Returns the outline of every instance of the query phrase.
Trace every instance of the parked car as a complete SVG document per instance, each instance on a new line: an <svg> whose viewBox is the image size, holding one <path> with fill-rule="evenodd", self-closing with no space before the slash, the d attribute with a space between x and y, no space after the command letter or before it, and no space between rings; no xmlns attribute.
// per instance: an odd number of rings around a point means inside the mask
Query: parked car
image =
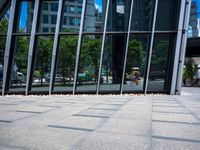
<svg viewBox="0 0 200 150"><path fill-rule="evenodd" d="M62 82L64 78L60 75L58 74L56 74L55 77L55 82ZM46 74L45 77L45 81L49 82L51 77L51 75L50 74Z"/></svg>

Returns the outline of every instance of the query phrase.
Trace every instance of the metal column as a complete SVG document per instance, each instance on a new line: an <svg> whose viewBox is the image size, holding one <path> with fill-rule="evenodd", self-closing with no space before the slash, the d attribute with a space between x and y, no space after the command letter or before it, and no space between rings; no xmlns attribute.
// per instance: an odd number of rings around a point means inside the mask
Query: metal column
<svg viewBox="0 0 200 150"><path fill-rule="evenodd" d="M127 56L129 43L130 33L131 28L132 18L133 8L134 0L132 0L131 5L130 12L129 21L128 32L126 46L125 54L124 63L123 70L122 81L121 85L120 94L124 93L123 92L123 88L125 75L126 68Z"/></svg>
<svg viewBox="0 0 200 150"><path fill-rule="evenodd" d="M14 20L16 5L16 0L12 0L11 5L10 11L10 15L8 27L6 42L6 46L5 50L4 61L3 76L2 94L3 96L5 93L6 86L10 86L5 84L8 82L7 81L8 71L8 65L9 61L13 61L11 60L9 60L11 46L12 38L13 28L14 24Z"/></svg>
<svg viewBox="0 0 200 150"><path fill-rule="evenodd" d="M179 57L181 52L181 43L182 39L183 27L185 19L185 10L186 0L182 0L181 3L179 19L178 30L176 42L175 53L174 61L174 65L172 79L171 89L170 94L176 94L176 87L178 75Z"/></svg>
<svg viewBox="0 0 200 150"><path fill-rule="evenodd" d="M59 3L57 15L56 29L55 31L54 42L52 56L51 70L50 83L49 90L49 94L51 94L53 88L53 84L55 73L56 58L58 45L59 35L60 26L62 13L63 0L59 0Z"/></svg>
<svg viewBox="0 0 200 150"><path fill-rule="evenodd" d="M108 13L110 4L110 0L108 0L107 3L106 12L105 17L104 28L102 42L101 51L100 60L99 71L98 76L97 91L97 95L99 93L100 85L101 72L102 68L102 63L104 51L104 49L106 34L107 27Z"/></svg>
<svg viewBox="0 0 200 150"><path fill-rule="evenodd" d="M81 21L79 35L77 50L76 59L75 71L74 76L74 80L73 91L73 95L75 94L76 88L77 76L78 72L78 68L79 62L80 52L82 40L82 34L84 26L84 21L86 10L86 6L87 0L84 0L83 3L82 9L83 7L83 9L81 17Z"/></svg>
<svg viewBox="0 0 200 150"><path fill-rule="evenodd" d="M148 60L147 68L146 77L144 90L144 94L146 94L147 93L148 83L149 74L151 62L151 58L153 49L154 38L155 30L156 19L157 15L158 1L159 0L155 0L155 4L154 15L152 28L151 41L150 45L149 56L147 62Z"/></svg>
<svg viewBox="0 0 200 150"><path fill-rule="evenodd" d="M178 72L177 76L178 74L176 89L176 94L180 94L181 92L182 76L183 69L185 57L186 48L187 40L187 34L189 23L190 14L191 4L191 0L187 0L185 4L186 5L185 16L184 14L185 18L183 29L182 42L181 47L181 51L179 59L179 63Z"/></svg>
<svg viewBox="0 0 200 150"><path fill-rule="evenodd" d="M31 35L29 47L28 58L27 73L26 88L25 94L27 95L29 91L30 87L31 82L30 84L31 69L33 64L32 65L32 60L33 52L35 44L35 36L37 25L38 18L39 6L40 0L35 0L34 11L33 21L32 26Z"/></svg>

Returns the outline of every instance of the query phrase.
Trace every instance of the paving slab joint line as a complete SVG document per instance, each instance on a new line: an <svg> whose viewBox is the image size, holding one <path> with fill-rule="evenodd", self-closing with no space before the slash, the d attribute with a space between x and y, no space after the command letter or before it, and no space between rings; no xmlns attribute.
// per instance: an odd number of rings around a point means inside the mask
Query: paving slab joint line
<svg viewBox="0 0 200 150"><path fill-rule="evenodd" d="M153 135L152 138L155 139L169 140L175 141L188 142L196 143L200 143L200 140L191 139L179 138L173 137L169 137L161 136Z"/></svg>

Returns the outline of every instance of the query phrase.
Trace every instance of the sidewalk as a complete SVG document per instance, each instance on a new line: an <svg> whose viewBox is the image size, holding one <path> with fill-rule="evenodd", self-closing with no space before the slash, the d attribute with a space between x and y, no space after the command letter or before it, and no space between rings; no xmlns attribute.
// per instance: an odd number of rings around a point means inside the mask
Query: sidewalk
<svg viewBox="0 0 200 150"><path fill-rule="evenodd" d="M12 96L0 97L0 149L30 149L53 150L58 149L69 150L141 150L145 149L150 150L200 150L200 88L183 88L182 96L136 96L128 95L98 96L94 95L90 96L30 96L26 97L22 96Z"/></svg>

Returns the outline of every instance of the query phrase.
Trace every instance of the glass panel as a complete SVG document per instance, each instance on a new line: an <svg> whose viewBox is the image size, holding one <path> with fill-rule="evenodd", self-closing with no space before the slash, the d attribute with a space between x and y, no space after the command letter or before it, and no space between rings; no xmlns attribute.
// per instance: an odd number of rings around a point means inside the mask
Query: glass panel
<svg viewBox="0 0 200 150"><path fill-rule="evenodd" d="M59 0L52 0L54 1L48 0L43 0L41 3L41 7L39 8L41 8L39 17L40 17L39 21L39 25L37 31L38 32L50 32L54 33L55 32L54 29L56 26L57 16L58 6Z"/></svg>
<svg viewBox="0 0 200 150"><path fill-rule="evenodd" d="M153 14L154 14L154 10L155 0L134 0L133 11L132 18L131 31L149 31L151 30Z"/></svg>
<svg viewBox="0 0 200 150"><path fill-rule="evenodd" d="M6 36L0 36L0 92L2 90L3 76L3 71L4 57L5 50L6 44Z"/></svg>
<svg viewBox="0 0 200 150"><path fill-rule="evenodd" d="M17 41L15 41L14 58L12 64L11 72L10 87L10 91L25 91L26 83L27 66L28 60L28 56L29 44L30 38L25 36L19 36L14 39Z"/></svg>
<svg viewBox="0 0 200 150"><path fill-rule="evenodd" d="M126 42L126 35L124 34L119 34L115 35L107 35L106 38L105 44L104 51L101 74L101 79L100 91L119 91L122 80L123 67L124 57L125 48Z"/></svg>
<svg viewBox="0 0 200 150"><path fill-rule="evenodd" d="M110 2L110 6L109 10L108 19L107 30L110 31L127 31L128 27L129 18L130 14L130 9L131 1L129 0L111 0ZM103 11L104 13L102 14L105 14L106 8L105 1L104 3Z"/></svg>
<svg viewBox="0 0 200 150"><path fill-rule="evenodd" d="M176 30L177 28L179 12L180 4L181 1L179 0L159 0L158 3L157 17L155 30L162 30L166 31L171 30Z"/></svg>
<svg viewBox="0 0 200 150"><path fill-rule="evenodd" d="M77 32L77 33L79 32L81 16L82 11L82 7L83 3L78 1L73 0L75 1L64 0L64 2L62 14L61 26L60 31L63 32Z"/></svg>
<svg viewBox="0 0 200 150"><path fill-rule="evenodd" d="M19 9L17 9L18 13L17 11L18 15L17 26L16 32L31 32L32 24L33 17L34 7L34 1L28 1L30 2L24 1L20 1L19 5ZM18 8L18 5L17 6Z"/></svg>
<svg viewBox="0 0 200 150"><path fill-rule="evenodd" d="M102 0L89 0L87 1L86 12L84 26L84 32L101 32L103 31L104 19L102 17ZM106 8L106 4L105 2L105 6Z"/></svg>
<svg viewBox="0 0 200 150"><path fill-rule="evenodd" d="M143 91L144 81L146 66L148 50L149 50L150 36L151 35L130 35L128 52L127 56L126 71L125 76L124 87L123 91L130 92L139 91Z"/></svg>
<svg viewBox="0 0 200 150"><path fill-rule="evenodd" d="M53 45L53 41L54 37L52 36L40 36L38 37L37 38L36 56L36 58L34 72L32 83L32 91L48 91L49 89L49 82L48 78L50 75L51 65L52 53Z"/></svg>
<svg viewBox="0 0 200 150"><path fill-rule="evenodd" d="M7 33L7 31L9 20L9 9L5 14L0 20L0 34L3 33Z"/></svg>
<svg viewBox="0 0 200 150"><path fill-rule="evenodd" d="M61 36L59 40L59 47L57 57L57 65L55 73L54 86L54 91L73 91L74 74L76 57L77 44L78 40L78 36L77 35L75 36Z"/></svg>
<svg viewBox="0 0 200 150"><path fill-rule="evenodd" d="M83 37L83 38L80 56L79 68L77 80L77 91L96 91L96 88L99 69L99 62L101 49L102 41L102 36L91 35L87 35Z"/></svg>
<svg viewBox="0 0 200 150"><path fill-rule="evenodd" d="M152 56L150 68L148 86L148 91L165 91L169 89L170 83L171 81L170 77L173 66L173 62L174 48L174 44L175 40L173 35L166 34L162 35L157 34L156 36L155 34L154 44L152 54Z"/></svg>

